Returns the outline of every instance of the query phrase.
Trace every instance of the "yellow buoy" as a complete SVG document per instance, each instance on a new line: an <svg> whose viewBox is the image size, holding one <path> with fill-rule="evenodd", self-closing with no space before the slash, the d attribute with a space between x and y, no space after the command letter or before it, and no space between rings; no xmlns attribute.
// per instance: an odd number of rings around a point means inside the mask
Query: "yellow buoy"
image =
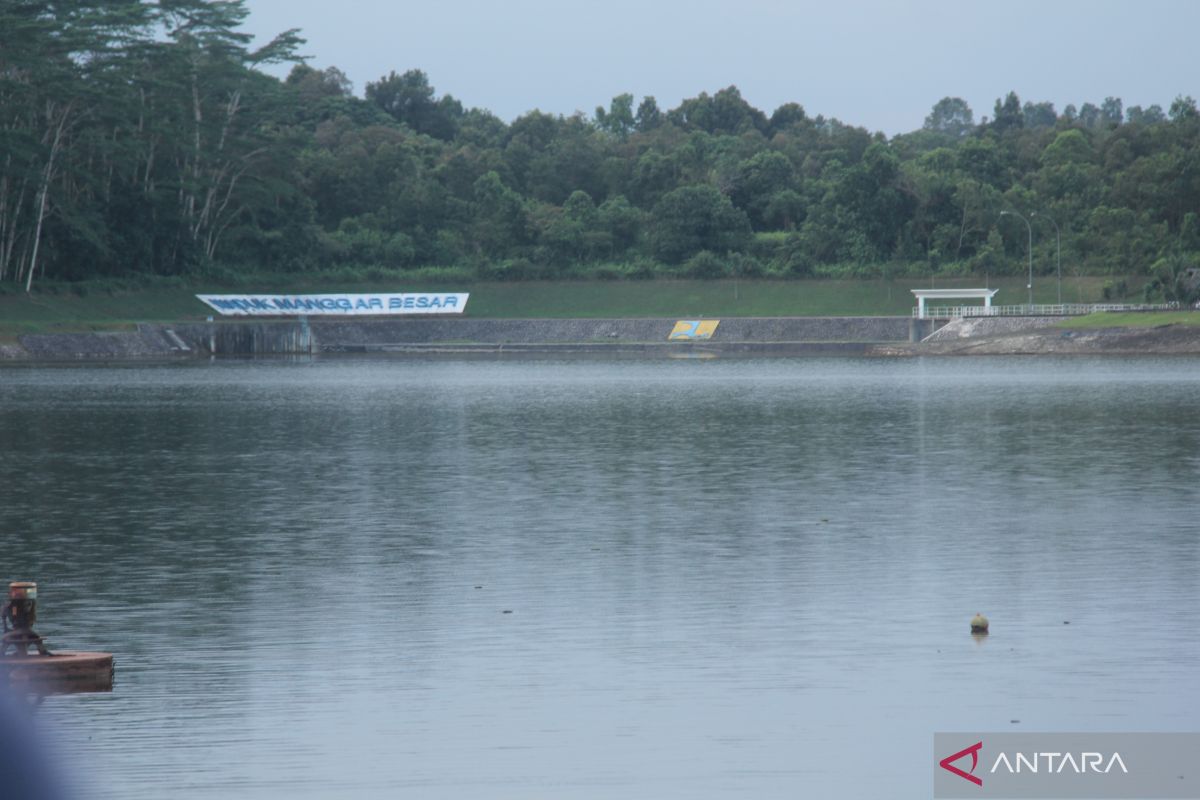
<svg viewBox="0 0 1200 800"><path fill-rule="evenodd" d="M977 613L970 621L971 632L976 634L981 633L987 633L989 624L987 618L980 613Z"/></svg>

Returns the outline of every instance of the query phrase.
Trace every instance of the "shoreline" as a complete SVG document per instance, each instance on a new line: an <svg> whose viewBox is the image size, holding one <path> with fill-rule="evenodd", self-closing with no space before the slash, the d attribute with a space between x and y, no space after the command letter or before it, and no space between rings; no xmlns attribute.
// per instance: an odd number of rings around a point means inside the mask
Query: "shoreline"
<svg viewBox="0 0 1200 800"><path fill-rule="evenodd" d="M942 324L905 317L787 317L722 319L710 340L668 341L677 318L603 319L558 319L394 318L324 318L139 324L134 331L22 334L14 342L0 343L0 364L182 361L222 357L367 355L390 358L490 357L688 358L837 356L896 357L994 355L1200 355L1200 327L1175 323L1151 327L1065 328L1055 317L998 317L957 319Z"/></svg>

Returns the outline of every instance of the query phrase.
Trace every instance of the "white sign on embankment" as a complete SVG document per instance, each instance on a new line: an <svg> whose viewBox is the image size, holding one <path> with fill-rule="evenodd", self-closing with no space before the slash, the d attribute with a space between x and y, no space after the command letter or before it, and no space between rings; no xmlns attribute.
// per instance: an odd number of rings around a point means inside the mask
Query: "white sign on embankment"
<svg viewBox="0 0 1200 800"><path fill-rule="evenodd" d="M305 315L342 315L459 314L464 311L470 293L405 293L401 294L326 294L304 295L195 295L198 299L222 315L252 316Z"/></svg>

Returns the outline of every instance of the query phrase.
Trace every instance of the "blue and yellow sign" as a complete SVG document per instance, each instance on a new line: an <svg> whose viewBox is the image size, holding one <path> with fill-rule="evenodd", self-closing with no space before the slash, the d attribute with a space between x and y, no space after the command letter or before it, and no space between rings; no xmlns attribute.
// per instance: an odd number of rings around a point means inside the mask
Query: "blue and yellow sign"
<svg viewBox="0 0 1200 800"><path fill-rule="evenodd" d="M719 320L681 320L676 322L675 326L668 338L672 341L683 341L706 340L712 337L719 324Z"/></svg>

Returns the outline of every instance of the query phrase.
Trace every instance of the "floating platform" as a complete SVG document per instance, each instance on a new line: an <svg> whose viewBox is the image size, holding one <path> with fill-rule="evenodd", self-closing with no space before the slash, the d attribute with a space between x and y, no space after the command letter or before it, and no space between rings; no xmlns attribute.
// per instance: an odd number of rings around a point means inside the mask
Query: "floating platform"
<svg viewBox="0 0 1200 800"><path fill-rule="evenodd" d="M43 693L76 692L103 692L112 690L114 673L113 654L101 652L61 651L48 655L33 655L0 657L0 688L6 687Z"/></svg>

